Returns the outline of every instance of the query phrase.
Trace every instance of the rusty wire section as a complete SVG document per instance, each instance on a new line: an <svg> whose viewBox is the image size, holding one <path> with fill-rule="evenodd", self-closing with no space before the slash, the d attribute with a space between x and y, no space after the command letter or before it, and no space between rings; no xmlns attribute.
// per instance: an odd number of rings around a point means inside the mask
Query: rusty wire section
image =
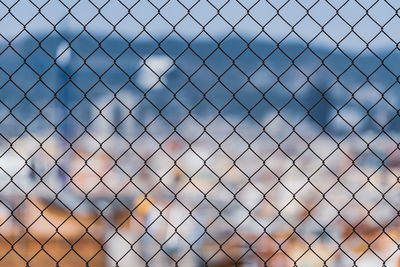
<svg viewBox="0 0 400 267"><path fill-rule="evenodd" d="M399 266L399 210L400 200L399 171L399 88L399 4L395 1L304 1L242 0L220 1L142 0L134 1L0 0L0 266Z"/></svg>

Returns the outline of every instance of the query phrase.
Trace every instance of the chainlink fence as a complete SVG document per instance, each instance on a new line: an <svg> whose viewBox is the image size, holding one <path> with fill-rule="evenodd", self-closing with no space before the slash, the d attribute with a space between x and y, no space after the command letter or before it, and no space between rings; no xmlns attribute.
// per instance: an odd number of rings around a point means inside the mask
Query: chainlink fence
<svg viewBox="0 0 400 267"><path fill-rule="evenodd" d="M400 185L399 116L400 98L399 3L394 0L334 0L299 1L255 0L0 0L0 266L345 266L400 266Z"/></svg>

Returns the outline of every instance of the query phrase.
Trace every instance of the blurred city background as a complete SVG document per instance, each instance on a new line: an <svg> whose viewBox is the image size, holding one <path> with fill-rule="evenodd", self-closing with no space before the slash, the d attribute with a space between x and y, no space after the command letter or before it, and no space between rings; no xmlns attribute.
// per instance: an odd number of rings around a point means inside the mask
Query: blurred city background
<svg viewBox="0 0 400 267"><path fill-rule="evenodd" d="M399 112L400 100L399 1L364 1L188 0L108 0L0 0L0 266L300 266L400 266L400 187Z"/></svg>

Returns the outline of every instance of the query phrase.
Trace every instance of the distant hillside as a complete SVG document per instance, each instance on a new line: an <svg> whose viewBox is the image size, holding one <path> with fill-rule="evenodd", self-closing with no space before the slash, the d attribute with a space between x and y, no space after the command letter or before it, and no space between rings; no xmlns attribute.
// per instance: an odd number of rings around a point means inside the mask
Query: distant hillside
<svg viewBox="0 0 400 267"><path fill-rule="evenodd" d="M398 110L400 103L400 93L396 79L400 72L400 52L379 51L384 64L368 50L358 57L353 53L336 51L310 44L311 49L302 43L287 43L277 44L259 39L248 44L239 38L228 38L218 45L212 40L197 40L189 44L180 39L169 39L159 44L150 40L136 40L130 43L115 34L100 43L87 34L69 37L72 49L70 63L61 69L54 64L54 58L63 40L60 36L36 37L39 43L31 37L12 42L12 48L0 51L0 120L7 116L9 108L13 108L12 114L25 124L39 113L35 105L48 115L61 105L55 100L48 104L55 94L71 108L75 106L74 111L84 123L89 123L95 109L92 104L101 103L97 99L112 98L114 92L131 92L140 103L136 106L135 111L139 120L146 114L158 114L157 107L167 119L176 124L182 116L176 114L188 114L189 110L195 116L213 116L219 114L240 119L250 114L256 120L263 121L268 114L277 111L287 120L294 123L309 114L307 121L312 122L311 117L333 133L340 133L341 127L346 128L346 122L326 124L337 112L331 105L341 110L342 118L354 124L367 113L361 105L371 109L370 116L385 124L396 112L387 102L378 100L383 96ZM142 84L140 76L145 72L142 59L152 54L170 57L173 65L161 79L166 86L160 85L150 90L150 86ZM373 121L369 119L357 126L360 131L378 129ZM388 129L394 129L400 125L397 118L386 125ZM70 74L73 85L59 89L68 80L66 72ZM326 100L320 101L322 93ZM7 119L1 123L7 125ZM65 88L70 88L67 95Z"/></svg>

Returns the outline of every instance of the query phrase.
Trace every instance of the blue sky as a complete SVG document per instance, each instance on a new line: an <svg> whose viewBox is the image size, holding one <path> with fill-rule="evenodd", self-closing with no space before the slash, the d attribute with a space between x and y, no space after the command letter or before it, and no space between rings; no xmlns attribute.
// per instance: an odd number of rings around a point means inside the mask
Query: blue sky
<svg viewBox="0 0 400 267"><path fill-rule="evenodd" d="M114 24L118 23L115 29L128 38L133 38L143 29L143 25L147 24L146 29L151 35L161 38L170 33L175 25L175 31L189 41L195 36L201 33L201 38L208 38L206 34L202 33L202 28L195 20L206 26L205 30L212 36L218 39L227 35L232 29L232 24L239 34L251 39L261 32L263 25L265 31L276 41L282 40L287 34L291 33L288 40L294 40L300 38L291 32L292 27L297 34L306 41L310 41L317 36L321 29L318 24L325 25L324 29L333 40L322 33L313 41L331 47L335 47L334 41L339 41L349 33L350 34L339 46L355 50L365 48L365 43L378 36L370 45L372 48L393 47L400 41L400 19L396 11L400 6L400 1L394 0L380 0L376 3L372 0L353 1L337 0L324 1L294 0L285 1L279 0L262 1L252 0L242 0L242 5L233 0L228 1L216 0L201 0L197 3L193 0L181 0L181 4L176 0L141 0L137 1L127 0L112 0L108 2L104 0L80 0L76 6L77 0L64 0L65 5L72 8L70 13L83 24L88 24L86 28L89 32L101 35L106 35L114 29L106 20ZM26 29L35 33L43 32L48 33L54 27L40 15L35 17L39 9L27 0L2 0L0 4L0 32L6 39L13 39L23 28L16 18L26 25ZM68 13L68 9L58 0L51 0L46 4L46 0L31 0L34 4L41 8L41 12L51 23L56 24ZM83 29L82 25L73 18L69 18L59 25L74 31ZM216 8L220 9L220 14L225 20L218 16L212 19L217 13ZM310 10L309 15L304 18L306 11L301 5ZM368 9L369 16L362 18L366 12L364 8ZM338 13L341 17L336 14L335 8L340 8ZM381 25L386 34L380 33ZM263 34L259 38L264 39L268 36ZM275 16L282 5L279 13L281 17ZM183 5L190 9L190 17L187 10ZM161 8L158 16L156 7ZM104 17L98 15L99 9L101 13ZM153 16L157 17L149 23ZM140 36L146 38L146 33ZM9 6L12 14L8 13ZM243 21L237 22L244 17ZM372 19L376 20L377 24Z"/></svg>

